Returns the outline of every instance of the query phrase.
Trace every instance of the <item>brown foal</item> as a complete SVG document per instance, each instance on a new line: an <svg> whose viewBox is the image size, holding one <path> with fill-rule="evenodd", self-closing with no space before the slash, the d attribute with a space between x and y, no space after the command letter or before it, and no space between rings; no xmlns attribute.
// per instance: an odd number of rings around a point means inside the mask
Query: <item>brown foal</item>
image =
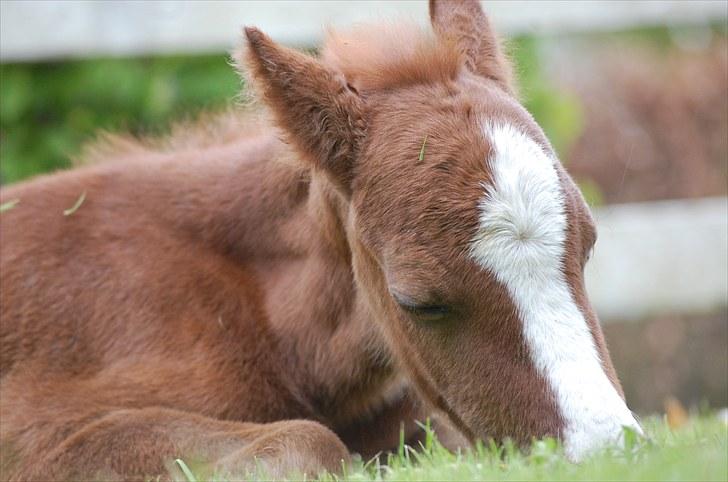
<svg viewBox="0 0 728 482"><path fill-rule="evenodd" d="M508 64L478 1L430 1L433 34L401 23L330 34L319 59L279 46L256 28L245 28L246 46L237 58L273 118L271 123L239 116L184 130L163 142L115 141L94 151L98 163L2 188L2 201L20 200L0 217L0 467L2 480L135 479L175 477L174 457L208 461L218 473L241 474L260 467L274 475L340 470L352 451L368 455L396 447L402 421L409 437L417 437L414 420L438 414L445 430L466 440L509 437L525 445L532 437L559 436L573 460L620 436L622 425L638 427L625 403L598 325L583 288L583 267L595 240L594 226L583 199L559 163L543 133L515 98ZM86 197L75 211L64 215L83 192Z"/></svg>

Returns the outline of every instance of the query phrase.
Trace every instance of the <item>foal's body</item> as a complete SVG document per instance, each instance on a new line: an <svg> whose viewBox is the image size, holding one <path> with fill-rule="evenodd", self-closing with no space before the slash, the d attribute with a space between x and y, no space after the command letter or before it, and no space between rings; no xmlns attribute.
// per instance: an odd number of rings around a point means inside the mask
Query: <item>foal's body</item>
<svg viewBox="0 0 728 482"><path fill-rule="evenodd" d="M391 365L386 349L357 300L336 199L325 185L307 171L279 160L288 150L271 132L242 138L227 145L182 152L155 153L114 161L12 187L3 192L3 200L20 198L19 207L2 215L2 323L0 327L2 383L2 440L13 440L8 453L44 455L33 461L34 471L66 466L54 457L71 456L64 449L53 451L73 434L95 431L103 438L123 436L110 420L136 418L146 427L158 424L167 430L180 425L178 437L153 430L137 445L140 474L159 474L157 451L168 445L176 453L212 459L251 437L236 432L269 433L247 424L223 423L216 420L242 420L258 423L297 419L318 420L341 433L352 448L371 453L397 442L399 416L408 421L411 406ZM320 435L331 448L311 447L332 457L328 468L336 468L346 451L320 426ZM97 441L99 451L89 465L114 455L115 447ZM86 199L74 214L64 217L63 210L85 191ZM392 419L378 428L373 420L377 415ZM355 422L362 423L373 434L359 433ZM28 479L30 466L14 476Z"/></svg>

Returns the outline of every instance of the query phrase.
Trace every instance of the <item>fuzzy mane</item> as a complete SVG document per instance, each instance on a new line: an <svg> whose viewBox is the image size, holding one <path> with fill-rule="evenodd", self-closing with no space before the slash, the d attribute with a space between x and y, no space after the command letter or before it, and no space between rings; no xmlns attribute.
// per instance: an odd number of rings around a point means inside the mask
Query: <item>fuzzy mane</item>
<svg viewBox="0 0 728 482"><path fill-rule="evenodd" d="M400 21L375 24L362 24L342 32L329 28L327 33L321 53L322 60L343 74L349 84L359 90L370 90L394 88L417 84L451 80L455 78L462 64L460 55L453 44L436 38L430 29L425 29L413 23Z"/></svg>
<svg viewBox="0 0 728 482"><path fill-rule="evenodd" d="M129 133L117 133L99 130L95 138L83 144L80 153L72 158L72 164L78 166L94 164L153 153L170 153L203 149L230 144L260 134L268 124L264 113L256 112L244 105L234 105L223 111L203 112L190 119L173 122L166 135L148 135L136 136Z"/></svg>

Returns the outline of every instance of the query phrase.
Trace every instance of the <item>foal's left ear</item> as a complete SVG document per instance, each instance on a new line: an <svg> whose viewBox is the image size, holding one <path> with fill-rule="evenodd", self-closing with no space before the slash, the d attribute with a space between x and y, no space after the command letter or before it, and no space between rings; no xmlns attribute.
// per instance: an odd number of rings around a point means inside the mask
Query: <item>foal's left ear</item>
<svg viewBox="0 0 728 482"><path fill-rule="evenodd" d="M502 53L500 41L492 28L488 16L484 13L479 0L429 0L429 12L432 25L438 36L454 44L463 57L464 62L470 71L478 75L493 80L509 93L513 93L511 65Z"/></svg>
<svg viewBox="0 0 728 482"><path fill-rule="evenodd" d="M254 80L266 103L272 110L279 125L287 132L289 140L294 146L314 167L326 172L330 179L346 194L350 194L353 166L365 136L364 105L357 93L348 87L343 76L331 70L315 59L300 52L276 45L270 38L256 28L246 27L245 32L248 42L246 63L253 75Z"/></svg>

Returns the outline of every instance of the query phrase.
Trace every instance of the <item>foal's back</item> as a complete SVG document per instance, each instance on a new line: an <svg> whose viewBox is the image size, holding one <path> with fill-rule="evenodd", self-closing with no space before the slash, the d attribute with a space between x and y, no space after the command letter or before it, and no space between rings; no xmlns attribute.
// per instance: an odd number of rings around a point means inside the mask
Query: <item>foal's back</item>
<svg viewBox="0 0 728 482"><path fill-rule="evenodd" d="M141 360L152 370L162 370L165 362L204 354L209 359L211 346L223 346L237 327L231 320L250 320L245 330L265 330L259 304L256 275L241 261L256 256L262 250L288 250L274 234L277 224L262 221L272 210L284 217L297 208L301 173L283 164L271 162L280 148L272 136L248 137L220 147L167 152L142 151L104 163L15 185L2 191L2 202L18 199L18 205L2 214L0 225L0 272L0 316L0 369L3 375L32 367L49 378L54 374L89 374ZM286 205L281 205L279 193L293 190ZM215 361L195 364L202 372ZM83 200L75 211L69 210L83 194ZM275 199L277 206L261 206ZM208 320L213 311L219 316Z"/></svg>

